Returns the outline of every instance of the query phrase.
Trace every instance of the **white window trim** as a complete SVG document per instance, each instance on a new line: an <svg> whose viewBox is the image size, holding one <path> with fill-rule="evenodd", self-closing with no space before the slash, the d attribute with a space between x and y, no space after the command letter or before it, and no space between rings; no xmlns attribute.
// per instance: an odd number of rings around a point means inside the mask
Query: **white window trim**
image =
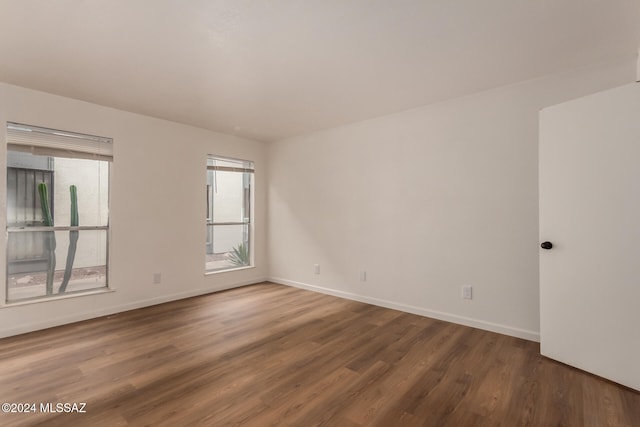
<svg viewBox="0 0 640 427"><path fill-rule="evenodd" d="M229 171L243 173L251 173L252 177L249 206L249 216L248 220L236 222L219 222L210 221L208 212L205 221L205 227L217 225L248 225L249 254L250 264L245 266L238 266L209 270L206 269L206 261L205 266L204 275L207 276L255 268L255 249L254 251L255 241L254 225L255 217L255 162L251 160L242 159L216 155L208 154L206 160L217 160L238 163L242 163L248 167L241 167L219 166L207 165L207 171L212 170Z"/></svg>
<svg viewBox="0 0 640 427"><path fill-rule="evenodd" d="M6 121L6 142L5 153L11 150L31 152L32 154L109 161L109 174L108 197L110 201L111 185L111 165L113 161L113 142L112 138L58 130ZM7 247L9 230L16 227L8 227L5 222L5 279L0 294L0 308L11 307L79 297L110 293L116 290L109 284L111 227L109 219L106 226L80 226L76 227L62 226L47 227L47 230L106 230L106 278L104 287L29 298L12 301L8 301L8 258ZM36 231L34 227L29 227L29 231ZM7 165L5 161L4 168L6 173ZM5 200L7 196L5 188Z"/></svg>

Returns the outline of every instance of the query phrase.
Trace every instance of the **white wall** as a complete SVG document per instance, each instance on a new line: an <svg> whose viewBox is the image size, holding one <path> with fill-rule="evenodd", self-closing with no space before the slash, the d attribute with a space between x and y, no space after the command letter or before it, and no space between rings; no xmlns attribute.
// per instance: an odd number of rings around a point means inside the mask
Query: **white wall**
<svg viewBox="0 0 640 427"><path fill-rule="evenodd" d="M114 160L111 171L109 281L115 292L0 308L0 337L156 303L263 280L267 276L266 243L266 182L265 145L260 143L100 106L0 83L0 125L4 128L9 121L111 137L114 141ZM256 168L255 207L256 211L255 268L204 276L206 154L253 160ZM6 174L0 174L0 193L6 191ZM162 284L151 284L155 272L162 273ZM0 151L0 167L6 167L6 149ZM5 198L2 194L0 212L6 212ZM0 215L0 228L6 228L5 215ZM5 133L0 131L0 146L5 146ZM5 245L0 245L0 259L5 259ZM4 263L0 263L0 277L6 276ZM0 297L4 301L4 279Z"/></svg>
<svg viewBox="0 0 640 427"><path fill-rule="evenodd" d="M506 87L460 99L266 145L260 143L0 83L0 125L12 121L115 138L110 207L110 283L116 292L0 308L0 337L258 281L268 276L276 281L309 288L532 339L538 339L538 240L537 147L538 109L633 80L635 63L624 61ZM205 163L207 154L252 160L256 163L255 210L255 268L204 276ZM462 283L474 285L474 300L465 302L459 298ZM162 284L152 285L152 275L162 272ZM367 270L367 282L358 282L359 270ZM6 188L6 174L0 174L0 193ZM0 150L0 167L5 168L5 150ZM321 264L321 275L313 275L314 263ZM5 276L5 264L0 262L0 278ZM2 195L0 211L7 212ZM0 245L0 257L5 258L4 245ZM0 227L5 227L5 217L0 215ZM4 132L0 132L0 144L4 147Z"/></svg>
<svg viewBox="0 0 640 427"><path fill-rule="evenodd" d="M538 111L543 107L634 80L634 64L632 60L608 64L518 84L430 106L281 141L269 147L268 201L270 276L275 281L466 324L534 340L539 339L538 244L538 172L537 167ZM462 284L473 285L473 301L460 298ZM359 282L359 270L367 270L367 282ZM315 263L320 264L320 276L313 273Z"/></svg>

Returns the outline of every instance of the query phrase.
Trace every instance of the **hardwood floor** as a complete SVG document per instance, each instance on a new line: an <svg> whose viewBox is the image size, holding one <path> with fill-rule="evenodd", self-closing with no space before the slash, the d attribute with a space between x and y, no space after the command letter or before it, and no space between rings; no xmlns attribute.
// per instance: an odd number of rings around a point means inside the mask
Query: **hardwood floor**
<svg viewBox="0 0 640 427"><path fill-rule="evenodd" d="M157 425L184 426L190 425L399 426L640 426L640 394L540 356L537 343L293 288L267 283L170 303L0 340L0 402L35 403L39 413L0 414L0 425L93 426ZM86 403L86 413L40 413L40 403Z"/></svg>

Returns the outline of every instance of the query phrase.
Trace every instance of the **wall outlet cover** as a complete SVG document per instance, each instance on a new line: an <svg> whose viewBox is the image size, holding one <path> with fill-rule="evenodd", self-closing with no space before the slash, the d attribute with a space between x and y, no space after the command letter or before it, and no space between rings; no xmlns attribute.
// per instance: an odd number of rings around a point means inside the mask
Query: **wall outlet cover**
<svg viewBox="0 0 640 427"><path fill-rule="evenodd" d="M472 286L468 285L464 285L463 287L462 285L462 298L471 300L472 298Z"/></svg>

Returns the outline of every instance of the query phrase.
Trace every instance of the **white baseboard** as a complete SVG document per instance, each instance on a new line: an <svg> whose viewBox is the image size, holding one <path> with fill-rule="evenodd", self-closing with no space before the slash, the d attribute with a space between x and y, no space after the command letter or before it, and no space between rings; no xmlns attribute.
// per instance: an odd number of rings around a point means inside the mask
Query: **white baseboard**
<svg viewBox="0 0 640 427"><path fill-rule="evenodd" d="M409 305L332 289L279 278L271 277L269 278L260 278L212 288L204 288L166 295L138 301L122 305L108 307L90 312L76 313L44 321L25 324L12 328L0 329L0 338L26 333L81 321L115 314L135 309L151 306L168 302L221 291L267 281L308 290L338 297L388 308L468 326L538 342L540 341L539 333L494 323Z"/></svg>
<svg viewBox="0 0 640 427"><path fill-rule="evenodd" d="M395 302L351 293L318 286L303 283L280 278L271 277L266 280L271 282L299 288L343 298L410 313L472 327L532 341L539 342L540 338L539 332L531 331L457 315L404 304Z"/></svg>
<svg viewBox="0 0 640 427"><path fill-rule="evenodd" d="M131 310L160 304L201 295L213 293L225 290L244 286L263 282L269 280L266 278L258 278L250 280L236 283L229 285L204 288L171 294L138 301L122 305L112 306L97 310L93 310L89 312L75 313L69 315L43 321L24 324L12 328L0 329L0 338L7 337L77 322L91 319L115 314Z"/></svg>

